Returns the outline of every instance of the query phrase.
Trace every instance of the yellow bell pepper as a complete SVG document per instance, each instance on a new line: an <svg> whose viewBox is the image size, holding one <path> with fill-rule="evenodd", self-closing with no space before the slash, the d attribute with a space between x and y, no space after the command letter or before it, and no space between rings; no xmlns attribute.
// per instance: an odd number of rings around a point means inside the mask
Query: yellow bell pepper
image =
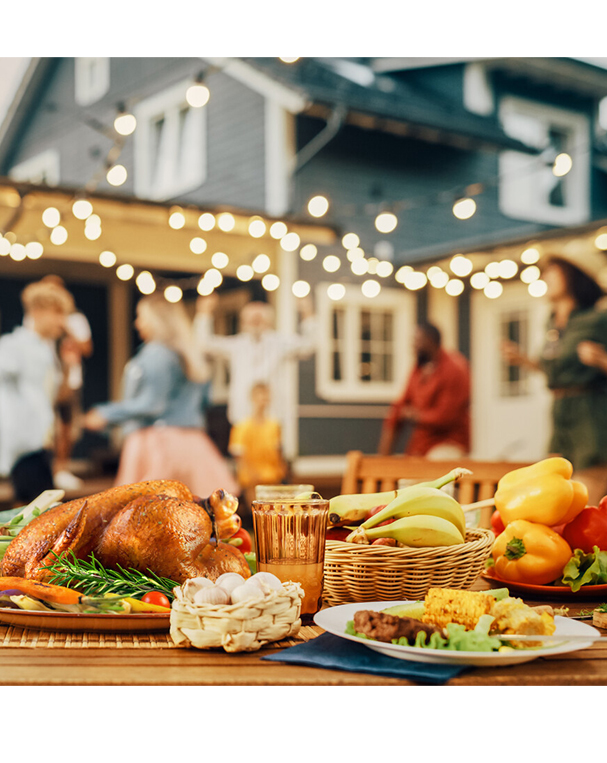
<svg viewBox="0 0 607 763"><path fill-rule="evenodd" d="M495 541L492 548L492 554L496 574L505 581L541 585L552 583L562 575L563 569L572 555L571 547L559 534L547 526L523 520L516 520L508 525Z"/></svg>
<svg viewBox="0 0 607 763"><path fill-rule="evenodd" d="M128 602L131 607L131 611L139 613L162 612L168 613L171 612L171 608L147 603L140 600L128 597L123 600Z"/></svg>
<svg viewBox="0 0 607 763"><path fill-rule="evenodd" d="M496 508L499 512L505 526L516 520L522 519L550 526L554 526L570 521L585 507L588 497L588 492L584 484L570 480L574 469L570 461L560 457L552 457L508 473L499 481L494 498Z"/></svg>

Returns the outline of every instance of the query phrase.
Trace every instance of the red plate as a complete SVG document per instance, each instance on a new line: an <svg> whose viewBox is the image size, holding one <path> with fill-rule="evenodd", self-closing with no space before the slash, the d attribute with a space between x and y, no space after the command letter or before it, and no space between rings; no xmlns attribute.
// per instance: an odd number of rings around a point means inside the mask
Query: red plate
<svg viewBox="0 0 607 763"><path fill-rule="evenodd" d="M533 594L531 598L568 599L601 599L605 600L607 596L607 584L588 585L584 586L577 592L572 591L569 586L538 585L512 582L504 580L497 576L494 571L490 568L481 573L481 576L492 583L497 584L493 587L505 587L513 591L522 593Z"/></svg>

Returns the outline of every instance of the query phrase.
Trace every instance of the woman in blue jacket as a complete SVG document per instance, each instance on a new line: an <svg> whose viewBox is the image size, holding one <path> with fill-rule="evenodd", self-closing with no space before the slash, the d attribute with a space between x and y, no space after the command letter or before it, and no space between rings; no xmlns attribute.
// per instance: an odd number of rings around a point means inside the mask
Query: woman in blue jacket
<svg viewBox="0 0 607 763"><path fill-rule="evenodd" d="M205 432L205 411L210 388L209 372L196 349L190 320L182 303L168 303L160 293L142 298L138 303L135 326L143 342L142 347L125 367L123 400L97 406L86 414L83 425L89 430L100 431L119 424L125 437L115 484L120 485L153 479L177 479L186 484L194 494L204 497L220 488L237 495L239 488L227 462Z"/></svg>

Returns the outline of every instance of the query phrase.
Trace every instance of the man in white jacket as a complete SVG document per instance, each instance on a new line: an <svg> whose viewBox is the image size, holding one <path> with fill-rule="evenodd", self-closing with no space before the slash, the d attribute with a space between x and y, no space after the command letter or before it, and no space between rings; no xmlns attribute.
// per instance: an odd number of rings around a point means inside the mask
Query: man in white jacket
<svg viewBox="0 0 607 763"><path fill-rule="evenodd" d="M283 334L274 330L274 312L271 305L261 302L249 302L240 312L240 332L230 336L215 335L213 331L213 312L217 303L216 294L198 299L195 326L197 338L204 353L212 358L220 358L228 361L230 377L227 414L230 424L236 424L251 416L251 389L257 382L265 382L270 387L270 404L267 417L278 419L285 431L289 414L286 386L286 360L309 358L317 349L317 326L310 301L299 300L301 316L301 334Z"/></svg>
<svg viewBox="0 0 607 763"><path fill-rule="evenodd" d="M54 487L51 465L55 417L54 402L62 376L60 364L56 353L55 342L64 333L66 318L74 308L72 294L52 280L43 279L38 282L29 284L22 293L22 302L25 313L24 324L0 338L0 476L10 476L17 505L27 503L43 491Z"/></svg>

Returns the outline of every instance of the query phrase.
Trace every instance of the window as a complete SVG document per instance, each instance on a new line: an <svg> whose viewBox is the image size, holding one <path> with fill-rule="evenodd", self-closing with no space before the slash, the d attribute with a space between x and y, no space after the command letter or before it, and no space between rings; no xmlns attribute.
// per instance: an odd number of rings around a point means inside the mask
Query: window
<svg viewBox="0 0 607 763"><path fill-rule="evenodd" d="M500 358L500 397L517 397L529 394L528 384L529 374L525 367L510 364ZM526 312L517 312L503 314L500 319L500 335L502 340L513 342L519 346L523 354L529 355L528 326L528 316Z"/></svg>
<svg viewBox="0 0 607 763"><path fill-rule="evenodd" d="M58 185L60 177L59 168L59 154L57 150L53 149L49 149L21 162L10 169L9 174L13 180L51 186Z"/></svg>
<svg viewBox="0 0 607 763"><path fill-rule="evenodd" d="M206 174L206 108L194 108L189 106L186 100L186 90L192 81L188 80L141 102L135 110L138 127L135 133L135 191L138 196L161 200L195 189L204 182Z"/></svg>
<svg viewBox="0 0 607 763"><path fill-rule="evenodd" d="M590 123L585 115L513 97L504 97L500 104L500 119L507 134L539 149L541 153L535 156L512 151L501 152L499 167L499 198L501 211L509 217L562 226L583 223L589 219L590 160ZM568 154L572 161L571 168L565 175L558 177L553 173L554 160L558 154Z"/></svg>
<svg viewBox="0 0 607 763"><path fill-rule="evenodd" d="M110 83L110 60L106 57L82 57L80 58L75 58L75 99L78 104L82 106L86 106L97 101L108 92Z"/></svg>
<svg viewBox="0 0 607 763"><path fill-rule="evenodd" d="M327 295L327 284L318 284L316 297L321 334L329 339L321 345L317 355L317 389L320 396L328 400L390 402L401 392L411 355L412 330L415 324L414 297L398 289L383 289L380 295L372 299L363 296L358 286L347 284L345 298L333 302Z"/></svg>

